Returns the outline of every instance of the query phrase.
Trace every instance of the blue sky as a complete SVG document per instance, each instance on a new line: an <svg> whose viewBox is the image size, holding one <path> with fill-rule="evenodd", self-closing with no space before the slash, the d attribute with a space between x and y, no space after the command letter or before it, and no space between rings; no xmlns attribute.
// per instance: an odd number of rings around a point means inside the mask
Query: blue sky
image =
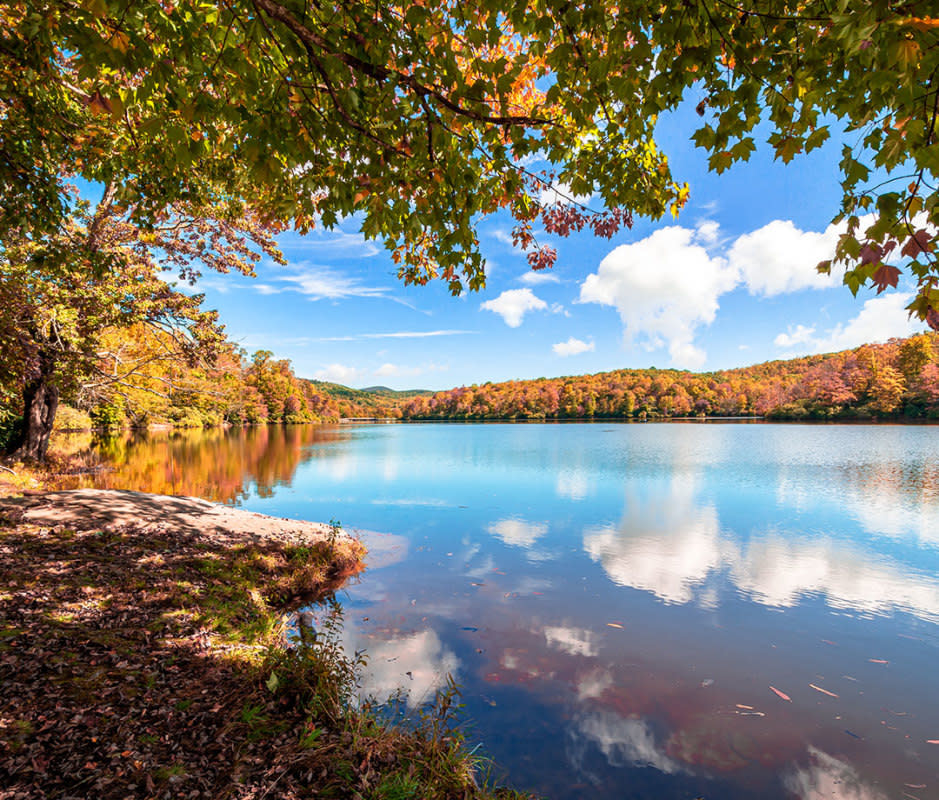
<svg viewBox="0 0 939 800"><path fill-rule="evenodd" d="M678 220L638 220L610 241L584 233L566 238L538 237L558 249L558 264L548 273L531 273L523 253L510 246L511 219L492 216L479 223L481 246L490 268L487 289L453 299L444 286L406 287L396 277L396 270L381 243L364 241L352 219L335 231L316 231L305 237L290 233L279 238L289 265L262 264L255 279L207 274L200 283L208 307L217 308L231 338L250 352L264 348L292 361L298 375L351 385L441 389L484 382L590 373L628 367L678 367L702 372L817 352L828 352L925 330L904 311L914 287L908 282L879 296L863 289L855 299L836 276L828 280L814 273L815 263L832 255L838 231L828 225L838 206L841 138L787 165L773 161L770 148L760 146L749 162L718 176L707 172L706 154L688 140L698 123L691 103L659 125L658 142L669 156L674 176L691 184L690 200Z"/></svg>

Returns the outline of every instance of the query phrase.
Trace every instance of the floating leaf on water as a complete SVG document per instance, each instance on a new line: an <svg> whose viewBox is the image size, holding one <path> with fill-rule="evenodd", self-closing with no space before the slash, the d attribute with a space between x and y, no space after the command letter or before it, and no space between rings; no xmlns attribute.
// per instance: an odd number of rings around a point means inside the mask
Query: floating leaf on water
<svg viewBox="0 0 939 800"><path fill-rule="evenodd" d="M614 622L609 622L605 624L609 627L619 629L624 629L624 626L622 624Z"/></svg>
<svg viewBox="0 0 939 800"><path fill-rule="evenodd" d="M788 702L792 702L791 698L786 694L772 686L768 687L779 697L784 700Z"/></svg>
<svg viewBox="0 0 939 800"><path fill-rule="evenodd" d="M831 697L838 698L839 695L829 691L814 684L810 683L809 686L815 690Z"/></svg>
<svg viewBox="0 0 939 800"><path fill-rule="evenodd" d="M753 710L754 707L748 705L740 704L736 704L736 708L740 709L749 710Z"/></svg>
<svg viewBox="0 0 939 800"><path fill-rule="evenodd" d="M486 585L485 584L485 582L478 582L475 581L471 582L472 587L473 586L477 586L477 587Z"/></svg>
<svg viewBox="0 0 939 800"><path fill-rule="evenodd" d="M905 783L904 786L908 788L919 789L921 789L926 788L926 784L915 784Z"/></svg>
<svg viewBox="0 0 939 800"><path fill-rule="evenodd" d="M844 733L856 739L861 740L862 740L862 737L858 735L847 729L844 729Z"/></svg>
<svg viewBox="0 0 939 800"><path fill-rule="evenodd" d="M833 646L837 646L837 643L833 641L826 639L822 639L821 641L826 644Z"/></svg>
<svg viewBox="0 0 939 800"><path fill-rule="evenodd" d="M471 626L466 626L461 629L465 631L476 632L477 632L479 628Z"/></svg>
<svg viewBox="0 0 939 800"><path fill-rule="evenodd" d="M930 740L926 740L926 743L931 744L939 744L939 739L934 739Z"/></svg>
<svg viewBox="0 0 939 800"><path fill-rule="evenodd" d="M875 659L871 658L873 659L868 659L870 663L880 664L884 664L885 665L889 663L889 661L881 659Z"/></svg>

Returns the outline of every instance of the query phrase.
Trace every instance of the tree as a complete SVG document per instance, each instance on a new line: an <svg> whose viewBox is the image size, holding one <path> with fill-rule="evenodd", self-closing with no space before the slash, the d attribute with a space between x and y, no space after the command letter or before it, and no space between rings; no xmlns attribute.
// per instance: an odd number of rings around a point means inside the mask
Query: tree
<svg viewBox="0 0 939 800"><path fill-rule="evenodd" d="M249 272L260 251L279 257L269 232L252 217L228 216L224 209L198 208L178 203L156 218L149 230L143 231L127 221L133 214L115 203L110 189L92 211L88 203L79 202L58 233L40 240L8 234L0 258L0 382L17 387L22 396L23 424L19 440L12 443L13 455L25 460L44 460L60 395L65 392L75 396L109 387L127 387L163 396L174 386L169 377L153 372L159 363L211 361L225 340L215 312L200 309L201 296L184 293L162 279L163 270L173 269L194 278L198 266ZM146 347L123 347L112 331L143 325L155 330L154 340ZM133 382L144 371L147 380Z"/></svg>
<svg viewBox="0 0 939 800"><path fill-rule="evenodd" d="M184 200L205 204L250 198L267 218L292 222L302 230L358 214L365 236L384 240L406 282L445 279L453 292L483 286L486 274L475 233L478 218L505 209L517 220L513 235L535 269L552 265L554 252L536 243L535 223L558 235L587 227L608 236L639 214L655 218L681 209L689 194L654 141L656 120L684 102L696 102L702 125L692 135L718 173L752 154L758 133L785 163L827 141L833 128L853 134L842 155L843 201L834 214L845 230L832 260L846 262L849 289L897 286L900 257L920 289L909 309L939 327L939 285L935 233L939 215L937 120L939 108L939 20L909 4L878 0L637 0L625 6L608 0L545 0L535 6L484 0L402 5L349 0L312 4L295 0L176 0L130 4L122 0L11 0L0 13L0 192L5 196L0 228L46 232L67 219L62 173L116 185L117 196L145 228L170 203ZM577 198L597 197L595 210Z"/></svg>

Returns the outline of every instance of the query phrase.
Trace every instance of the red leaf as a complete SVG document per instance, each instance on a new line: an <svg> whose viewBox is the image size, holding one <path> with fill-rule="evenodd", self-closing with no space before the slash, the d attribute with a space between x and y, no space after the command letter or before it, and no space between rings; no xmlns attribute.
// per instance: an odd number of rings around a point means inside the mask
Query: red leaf
<svg viewBox="0 0 939 800"><path fill-rule="evenodd" d="M792 702L791 698L786 694L772 686L768 687L779 697L784 700L788 702Z"/></svg>
<svg viewBox="0 0 939 800"><path fill-rule="evenodd" d="M900 272L898 268L885 264L881 264L872 277L872 282L877 288L877 294L881 294L888 286L896 288Z"/></svg>
<svg viewBox="0 0 939 800"><path fill-rule="evenodd" d="M901 251L902 255L914 258L923 253L935 248L930 246L932 237L926 230L922 229L912 235L907 241Z"/></svg>

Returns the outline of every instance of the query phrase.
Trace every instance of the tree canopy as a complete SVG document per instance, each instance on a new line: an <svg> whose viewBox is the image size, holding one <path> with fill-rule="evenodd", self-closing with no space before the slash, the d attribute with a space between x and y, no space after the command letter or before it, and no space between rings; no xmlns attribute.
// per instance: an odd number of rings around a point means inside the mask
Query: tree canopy
<svg viewBox="0 0 939 800"><path fill-rule="evenodd" d="M920 287L910 309L935 325L938 302L935 232L937 222L939 19L929 15L929 4L862 0L551 0L516 5L490 0L400 4L295 0L162 0L13 0L0 13L0 189L4 197L0 227L41 231L62 222L69 208L62 181L70 175L117 186L116 198L148 225L170 201L251 203L270 218L306 229L356 215L364 235L383 240L408 283L443 278L454 292L482 286L486 275L475 232L480 217L505 209L515 218L514 237L536 269L552 265L555 253L535 241L535 225L560 234L587 227L608 236L639 214L655 218L680 211L689 193L654 140L657 119L685 102L697 103L702 123L692 135L718 173L765 145L786 162L847 130L841 161L843 202L833 213L845 232L832 259L846 262L848 287L897 285L899 263ZM550 186L561 192L561 204L542 199Z"/></svg>

